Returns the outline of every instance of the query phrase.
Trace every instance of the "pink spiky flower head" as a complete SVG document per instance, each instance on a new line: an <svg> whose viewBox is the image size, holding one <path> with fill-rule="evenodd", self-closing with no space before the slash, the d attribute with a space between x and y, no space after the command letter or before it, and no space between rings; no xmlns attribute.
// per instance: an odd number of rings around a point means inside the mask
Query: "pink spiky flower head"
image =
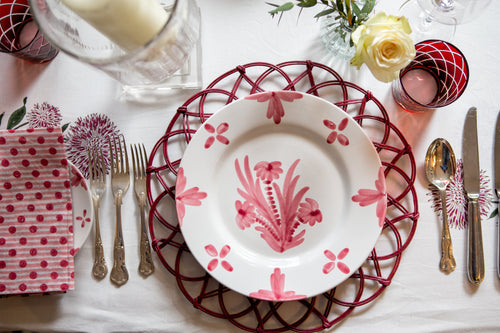
<svg viewBox="0 0 500 333"><path fill-rule="evenodd" d="M29 128L53 127L57 127L61 125L62 117L58 108L45 102L41 104L35 103L32 109L27 113L27 119L29 123Z"/></svg>
<svg viewBox="0 0 500 333"><path fill-rule="evenodd" d="M109 166L109 155L108 136L118 136L120 133L116 126L107 115L93 113L83 118L79 117L67 130L65 144L68 158L82 173L87 179L89 175L89 167L88 150L93 149L102 149L106 165L107 170Z"/></svg>

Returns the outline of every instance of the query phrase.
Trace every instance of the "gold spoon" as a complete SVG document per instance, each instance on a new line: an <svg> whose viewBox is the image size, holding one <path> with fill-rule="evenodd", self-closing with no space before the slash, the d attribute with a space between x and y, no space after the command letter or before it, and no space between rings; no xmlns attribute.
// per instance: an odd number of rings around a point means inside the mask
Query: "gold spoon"
<svg viewBox="0 0 500 333"><path fill-rule="evenodd" d="M425 159L425 173L428 180L431 183L439 190L441 200L443 225L441 245L442 251L442 255L440 263L441 270L448 272L454 271L456 264L454 257L448 221L448 217L446 205L446 188L454 176L456 171L456 161L454 153L451 146L448 141L442 138L438 138L431 143L427 151Z"/></svg>

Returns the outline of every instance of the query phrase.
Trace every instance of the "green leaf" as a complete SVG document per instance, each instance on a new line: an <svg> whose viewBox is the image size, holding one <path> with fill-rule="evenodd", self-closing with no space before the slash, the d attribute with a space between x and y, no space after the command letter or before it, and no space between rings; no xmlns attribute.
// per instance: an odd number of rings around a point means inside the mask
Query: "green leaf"
<svg viewBox="0 0 500 333"><path fill-rule="evenodd" d="M7 126L7 129L12 129L22 121L26 113L26 104L27 98L26 96L23 100L23 106L14 111L10 117L9 118Z"/></svg>
<svg viewBox="0 0 500 333"><path fill-rule="evenodd" d="M1 114L0 115L0 126L1 124L2 120L4 116L5 112Z"/></svg>
<svg viewBox="0 0 500 333"><path fill-rule="evenodd" d="M63 125L62 128L62 132L63 132L69 127L69 123L67 123Z"/></svg>
<svg viewBox="0 0 500 333"><path fill-rule="evenodd" d="M359 17L362 15L361 9L359 7L354 1L352 4L352 9L355 15Z"/></svg>
<svg viewBox="0 0 500 333"><path fill-rule="evenodd" d="M14 129L18 129L24 126L29 124L29 122L24 122L26 123L23 123L14 128Z"/></svg>
<svg viewBox="0 0 500 333"><path fill-rule="evenodd" d="M362 9L360 10L367 16L371 13L374 8L375 4L375 0L367 0L364 5Z"/></svg>
<svg viewBox="0 0 500 333"><path fill-rule="evenodd" d="M330 9L327 9L318 13L313 17L316 18L317 18L334 13L336 12L336 10L332 8L328 8Z"/></svg>
<svg viewBox="0 0 500 333"><path fill-rule="evenodd" d="M297 5L297 6L305 8L308 7L312 7L316 5L317 4L317 0L301 0Z"/></svg>
<svg viewBox="0 0 500 333"><path fill-rule="evenodd" d="M274 17L276 14L291 10L294 6L295 5L291 2L288 2L284 4L276 7L276 8L268 12L270 14ZM271 4L269 5L276 6L275 4Z"/></svg>
<svg viewBox="0 0 500 333"><path fill-rule="evenodd" d="M493 218L498 215L498 208L495 208L492 212L489 217L490 219Z"/></svg>

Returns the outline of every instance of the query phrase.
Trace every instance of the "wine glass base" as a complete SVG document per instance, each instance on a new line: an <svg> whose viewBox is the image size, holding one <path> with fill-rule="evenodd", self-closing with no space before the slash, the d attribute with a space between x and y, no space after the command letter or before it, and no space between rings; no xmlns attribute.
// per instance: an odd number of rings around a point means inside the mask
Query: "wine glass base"
<svg viewBox="0 0 500 333"><path fill-rule="evenodd" d="M160 84L152 85L122 85L118 98L120 100L144 104L164 103L172 99L172 94L180 90L200 90L202 87L202 55L201 38L199 38L184 66Z"/></svg>

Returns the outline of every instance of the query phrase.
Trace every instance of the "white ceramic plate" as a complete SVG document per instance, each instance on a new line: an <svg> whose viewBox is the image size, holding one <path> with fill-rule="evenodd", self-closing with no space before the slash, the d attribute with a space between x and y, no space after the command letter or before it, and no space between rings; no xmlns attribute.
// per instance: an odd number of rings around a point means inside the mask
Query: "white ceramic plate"
<svg viewBox="0 0 500 333"><path fill-rule="evenodd" d="M357 123L343 111L329 102L311 95L297 92L283 91L252 95L229 104L213 115L195 134L186 150L179 169L176 186L176 207L183 235L194 256L211 275L226 286L245 295L261 299L285 301L315 296L336 286L356 271L367 258L374 246L382 228L386 209L385 179L379 157L372 143Z"/></svg>
<svg viewBox="0 0 500 333"><path fill-rule="evenodd" d="M86 241L92 228L93 222L93 208L88 183L79 170L70 161L69 164L70 180L72 196L73 218L74 254L76 254Z"/></svg>

